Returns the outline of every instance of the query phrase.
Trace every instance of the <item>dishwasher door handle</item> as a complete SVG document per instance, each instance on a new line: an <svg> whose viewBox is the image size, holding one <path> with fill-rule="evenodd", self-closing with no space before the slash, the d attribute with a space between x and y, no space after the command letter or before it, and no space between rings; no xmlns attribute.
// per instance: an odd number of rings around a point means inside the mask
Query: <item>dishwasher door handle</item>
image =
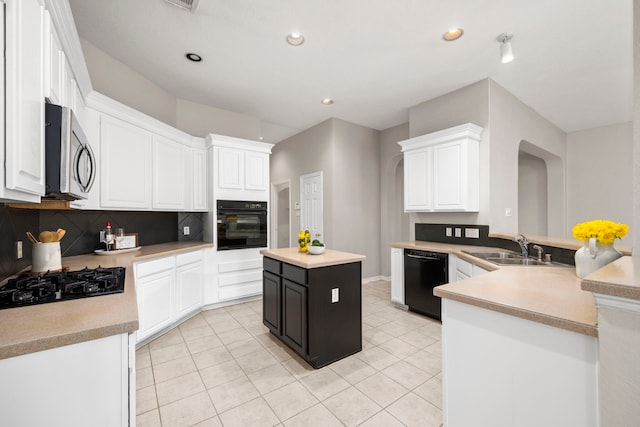
<svg viewBox="0 0 640 427"><path fill-rule="evenodd" d="M440 261L440 258L434 257L411 255L413 254L407 254L407 257L420 260L425 260Z"/></svg>

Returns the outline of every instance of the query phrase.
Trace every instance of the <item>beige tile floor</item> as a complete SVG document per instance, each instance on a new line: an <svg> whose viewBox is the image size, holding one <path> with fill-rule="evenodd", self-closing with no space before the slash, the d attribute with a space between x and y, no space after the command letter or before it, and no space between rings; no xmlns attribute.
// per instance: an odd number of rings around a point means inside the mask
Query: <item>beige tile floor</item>
<svg viewBox="0 0 640 427"><path fill-rule="evenodd" d="M262 301L255 301L202 312L137 351L137 426L288 426L386 426L441 426L442 416L440 322L396 308L390 302L390 283L385 280L363 284L363 351L318 370L312 368L268 332L262 324Z"/></svg>

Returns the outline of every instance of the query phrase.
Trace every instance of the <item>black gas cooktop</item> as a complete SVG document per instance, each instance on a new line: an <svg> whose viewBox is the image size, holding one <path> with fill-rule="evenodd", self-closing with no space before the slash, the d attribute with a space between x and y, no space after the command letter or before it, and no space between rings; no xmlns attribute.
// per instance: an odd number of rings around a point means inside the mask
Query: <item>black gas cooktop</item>
<svg viewBox="0 0 640 427"><path fill-rule="evenodd" d="M125 268L121 267L104 268L99 267L94 269L85 268L81 270L73 271L48 272L40 275L22 275L16 278L8 280L7 284L0 288L0 309L3 309L30 305L69 300L124 292Z"/></svg>

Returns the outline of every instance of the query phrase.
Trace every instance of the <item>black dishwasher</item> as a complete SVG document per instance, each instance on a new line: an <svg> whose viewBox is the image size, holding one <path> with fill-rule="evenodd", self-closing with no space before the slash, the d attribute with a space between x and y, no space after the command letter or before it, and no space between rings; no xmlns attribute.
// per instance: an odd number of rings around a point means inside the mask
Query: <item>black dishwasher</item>
<svg viewBox="0 0 640 427"><path fill-rule="evenodd" d="M441 298L433 295L433 291L434 287L448 283L448 255L443 253L406 249L404 253L405 293L405 303L410 310L440 320L441 318Z"/></svg>

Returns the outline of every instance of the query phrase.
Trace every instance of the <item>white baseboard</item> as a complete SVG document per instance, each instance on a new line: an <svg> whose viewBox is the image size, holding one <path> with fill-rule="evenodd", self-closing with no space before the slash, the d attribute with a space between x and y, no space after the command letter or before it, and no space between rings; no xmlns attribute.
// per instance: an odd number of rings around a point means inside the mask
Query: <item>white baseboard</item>
<svg viewBox="0 0 640 427"><path fill-rule="evenodd" d="M383 280L390 281L390 277L382 276L375 276L371 277L363 278L362 281L363 284L366 283Z"/></svg>

